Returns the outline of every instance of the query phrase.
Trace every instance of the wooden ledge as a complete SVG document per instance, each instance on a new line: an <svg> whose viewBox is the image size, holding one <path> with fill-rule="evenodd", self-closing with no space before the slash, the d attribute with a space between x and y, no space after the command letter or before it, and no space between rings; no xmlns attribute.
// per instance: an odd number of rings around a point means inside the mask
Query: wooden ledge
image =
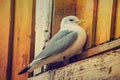
<svg viewBox="0 0 120 80"><path fill-rule="evenodd" d="M104 53L106 54L97 55L99 56L94 56L94 57L83 60L73 63L61 68L49 71L44 73L37 76L32 77L27 80L119 80L120 78L120 49L118 49L116 50L111 51Z"/></svg>
<svg viewBox="0 0 120 80"><path fill-rule="evenodd" d="M103 44L97 46L93 48L89 49L85 51L79 56L78 57L79 60L85 59L85 58L93 56L98 54L101 53L112 50L118 47L120 47L120 38Z"/></svg>

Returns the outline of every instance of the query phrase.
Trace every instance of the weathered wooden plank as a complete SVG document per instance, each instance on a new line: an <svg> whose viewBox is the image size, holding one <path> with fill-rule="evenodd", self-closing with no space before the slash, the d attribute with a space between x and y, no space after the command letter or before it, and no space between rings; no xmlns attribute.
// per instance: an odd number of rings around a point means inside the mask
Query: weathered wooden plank
<svg viewBox="0 0 120 80"><path fill-rule="evenodd" d="M54 70L47 72L44 73L34 77L32 78L27 79L30 80L44 80L42 79L47 80L119 80L120 78L119 73L120 75L120 49L116 50L114 50L101 55L90 58L80 61L76 62L77 63L70 64L64 67Z"/></svg>
<svg viewBox="0 0 120 80"><path fill-rule="evenodd" d="M115 31L115 35L114 36L115 38L119 38L120 36L120 0L117 0L117 7L116 18Z"/></svg>
<svg viewBox="0 0 120 80"><path fill-rule="evenodd" d="M12 80L26 80L28 76L26 75L28 74L20 75L19 77L18 72L27 66L29 62L30 54L30 49L32 34L32 18L33 4L33 0L15 0L15 15L14 30L14 42L13 55L12 74Z"/></svg>
<svg viewBox="0 0 120 80"><path fill-rule="evenodd" d="M27 80L41 80L39 79L44 80L50 80L50 73L48 72L44 72L46 73L42 74L39 76L32 77Z"/></svg>
<svg viewBox="0 0 120 80"><path fill-rule="evenodd" d="M97 10L97 0L77 0L76 9L76 14L79 18L84 20L84 22L80 25L86 30L87 34L87 42L85 48L88 49L86 48L90 48L94 45L95 33L96 20Z"/></svg>
<svg viewBox="0 0 120 80"><path fill-rule="evenodd" d="M52 4L53 0L36 0L36 18L35 22L36 20L35 31L36 32L35 35L36 33L35 40L35 56L39 54L42 50L44 46L45 46L47 42L45 41L48 41L50 37L50 31L52 16ZM36 75L38 73L42 70L40 69L36 69L35 72Z"/></svg>
<svg viewBox="0 0 120 80"><path fill-rule="evenodd" d="M102 44L93 48L89 49L85 51L79 56L78 55L79 58L77 59L82 59L90 57L97 54L102 53L106 51L108 51L117 47L120 47L120 39L118 39L104 44Z"/></svg>
<svg viewBox="0 0 120 80"><path fill-rule="evenodd" d="M55 10L54 15L54 20L52 30L52 34L53 36L56 32L57 34L57 32L60 28L60 23L63 17L70 15L75 15L76 13L76 1L74 0L53 0L55 1L54 6L55 4L54 9L55 9L54 12Z"/></svg>
<svg viewBox="0 0 120 80"><path fill-rule="evenodd" d="M113 0L98 0L98 13L97 20L96 35L96 45L103 43L110 40L110 35L111 27L112 13L113 4Z"/></svg>
<svg viewBox="0 0 120 80"><path fill-rule="evenodd" d="M8 78L6 77L10 75L5 75L7 74L7 70L8 56L8 52L9 50L8 51L9 47L9 39L10 35L9 37L10 29L10 19L11 19L10 15L11 11L10 13L11 7L11 0L0 0L0 80L5 80Z"/></svg>

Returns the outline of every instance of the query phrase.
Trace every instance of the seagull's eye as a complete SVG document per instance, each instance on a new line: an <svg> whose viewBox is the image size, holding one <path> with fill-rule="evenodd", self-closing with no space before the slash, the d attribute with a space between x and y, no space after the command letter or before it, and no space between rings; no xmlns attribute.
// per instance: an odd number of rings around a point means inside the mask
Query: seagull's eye
<svg viewBox="0 0 120 80"><path fill-rule="evenodd" d="M75 21L72 19L68 20L71 21Z"/></svg>

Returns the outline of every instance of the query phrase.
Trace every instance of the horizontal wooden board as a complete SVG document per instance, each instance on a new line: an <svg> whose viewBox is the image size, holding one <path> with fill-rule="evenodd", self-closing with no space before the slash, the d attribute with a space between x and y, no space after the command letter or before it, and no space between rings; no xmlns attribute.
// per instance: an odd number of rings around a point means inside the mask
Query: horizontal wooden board
<svg viewBox="0 0 120 80"><path fill-rule="evenodd" d="M116 50L114 50L101 55L97 56L91 58L76 62L77 63L70 64L64 67L57 69L46 72L37 76L35 76L31 78L27 79L30 80L44 80L42 79L47 80L119 80L120 78L119 73L120 75L120 71L117 70L120 70L120 49Z"/></svg>
<svg viewBox="0 0 120 80"><path fill-rule="evenodd" d="M85 51L79 56L78 55L79 58L77 59L82 59L93 56L97 54L102 53L106 51L108 51L115 48L120 47L120 39L116 39L118 40L114 40L110 42L103 44L100 45L93 48L89 49Z"/></svg>

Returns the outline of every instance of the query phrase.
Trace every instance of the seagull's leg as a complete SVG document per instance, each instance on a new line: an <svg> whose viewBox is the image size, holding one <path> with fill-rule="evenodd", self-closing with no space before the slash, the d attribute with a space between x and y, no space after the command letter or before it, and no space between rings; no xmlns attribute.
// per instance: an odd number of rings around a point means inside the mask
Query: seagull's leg
<svg viewBox="0 0 120 80"><path fill-rule="evenodd" d="M46 67L45 71L47 71L51 69L51 64L47 64Z"/></svg>
<svg viewBox="0 0 120 80"><path fill-rule="evenodd" d="M41 69L41 73L45 72L46 67L44 66L42 66ZM43 46L42 50L44 50L46 46Z"/></svg>
<svg viewBox="0 0 120 80"><path fill-rule="evenodd" d="M45 72L44 70L44 66L41 66L40 68L40 72L33 75L36 76Z"/></svg>
<svg viewBox="0 0 120 80"><path fill-rule="evenodd" d="M44 66L41 67L41 72L39 73L43 73L44 71Z"/></svg>
<svg viewBox="0 0 120 80"><path fill-rule="evenodd" d="M40 72L38 74L34 74L37 75L45 72L46 68L46 65L42 66L41 65Z"/></svg>

